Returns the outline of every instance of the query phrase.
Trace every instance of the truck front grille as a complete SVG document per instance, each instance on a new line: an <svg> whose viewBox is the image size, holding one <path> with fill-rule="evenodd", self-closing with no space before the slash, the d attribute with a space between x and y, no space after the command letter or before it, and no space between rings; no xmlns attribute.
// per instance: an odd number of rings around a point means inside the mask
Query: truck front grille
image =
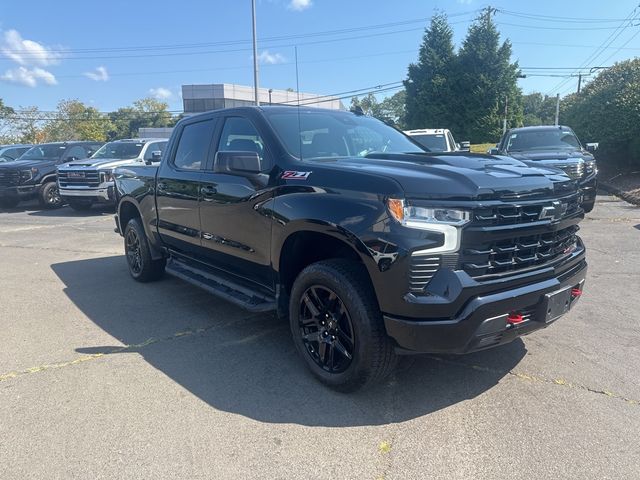
<svg viewBox="0 0 640 480"><path fill-rule="evenodd" d="M100 183L100 178L98 170L58 170L58 181L61 188L88 187L98 187Z"/></svg>
<svg viewBox="0 0 640 480"><path fill-rule="evenodd" d="M558 168L560 168L572 179L578 179L582 177L584 173L584 162L581 161L579 162L563 165L558 165Z"/></svg>
<svg viewBox="0 0 640 480"><path fill-rule="evenodd" d="M535 235L526 235L498 241L492 241L463 249L460 263L465 272L475 278L493 275L500 275L517 273L524 270L548 266L569 255L577 248L577 240L576 233L579 228L576 224L561 230Z"/></svg>
<svg viewBox="0 0 640 480"><path fill-rule="evenodd" d="M15 186L19 184L19 171L15 170L0 170L0 186L6 187L9 186Z"/></svg>
<svg viewBox="0 0 640 480"><path fill-rule="evenodd" d="M512 204L507 204L484 208L474 210L474 225L481 226L492 226L515 225L540 221L544 207L554 206L551 200L544 203ZM563 217L572 215L579 212L580 208L579 199L577 195L559 200L559 212Z"/></svg>

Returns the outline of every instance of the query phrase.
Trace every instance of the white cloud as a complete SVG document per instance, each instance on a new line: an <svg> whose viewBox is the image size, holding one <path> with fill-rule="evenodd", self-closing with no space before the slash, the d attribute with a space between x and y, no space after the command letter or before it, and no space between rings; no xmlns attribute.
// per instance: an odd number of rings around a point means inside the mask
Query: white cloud
<svg viewBox="0 0 640 480"><path fill-rule="evenodd" d="M3 55L17 63L24 66L46 66L58 63L60 55L59 52L55 52L51 48L34 41L25 39L15 30L9 30L4 32L3 38L0 44L0 51Z"/></svg>
<svg viewBox="0 0 640 480"><path fill-rule="evenodd" d="M163 87L160 87L156 88L152 88L149 90L149 94L153 97L159 100L165 100L169 99L173 96L172 91L168 89Z"/></svg>
<svg viewBox="0 0 640 480"><path fill-rule="evenodd" d="M282 54L278 53L271 53L267 50L263 50L258 56L259 63L266 64L275 64L284 63L286 60Z"/></svg>
<svg viewBox="0 0 640 480"><path fill-rule="evenodd" d="M297 11L302 11L312 6L312 1L310 0L291 0L289 4L289 9Z"/></svg>
<svg viewBox="0 0 640 480"><path fill-rule="evenodd" d="M10 83L14 83L30 87L36 87L40 82L48 85L56 85L57 81L54 75L50 72L41 68L37 67L31 69L21 66L17 68L8 70L0 77L0 79Z"/></svg>
<svg viewBox="0 0 640 480"><path fill-rule="evenodd" d="M83 75L92 80L97 81L105 81L109 80L109 76L106 67L102 66L98 66L94 71L88 72L83 73Z"/></svg>

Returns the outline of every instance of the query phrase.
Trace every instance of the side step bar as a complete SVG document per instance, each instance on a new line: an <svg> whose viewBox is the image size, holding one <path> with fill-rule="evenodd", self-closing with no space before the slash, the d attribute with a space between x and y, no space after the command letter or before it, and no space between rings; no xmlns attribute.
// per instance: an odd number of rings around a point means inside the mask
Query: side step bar
<svg viewBox="0 0 640 480"><path fill-rule="evenodd" d="M170 258L166 266L167 273L188 282L205 290L221 298L252 312L264 312L276 310L276 302L274 298L269 298L234 283L229 280L186 264L175 258Z"/></svg>

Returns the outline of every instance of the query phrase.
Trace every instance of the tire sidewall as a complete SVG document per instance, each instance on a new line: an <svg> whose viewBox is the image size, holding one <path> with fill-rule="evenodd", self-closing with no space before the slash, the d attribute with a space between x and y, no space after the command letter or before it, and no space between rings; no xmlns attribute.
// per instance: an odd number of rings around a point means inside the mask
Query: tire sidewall
<svg viewBox="0 0 640 480"><path fill-rule="evenodd" d="M143 279L145 274L145 270L149 268L149 263L151 259L148 249L146 236L141 225L137 218L132 218L127 224L125 228L124 235L125 254L129 273L134 279L139 280ZM127 247L127 237L130 230L134 230L137 236L140 247L140 257L142 265L139 273L132 271L129 259Z"/></svg>
<svg viewBox="0 0 640 480"><path fill-rule="evenodd" d="M52 209L59 208L64 204L60 196L58 191L58 203L49 203L47 199L48 193L52 189L58 189L57 182L47 182L41 187L40 196L40 203L46 208Z"/></svg>
<svg viewBox="0 0 640 480"><path fill-rule="evenodd" d="M289 311L289 319L290 327L296 349L303 358L311 372L324 383L338 389L353 390L355 386L366 383L370 374L368 370L373 352L371 351L376 345L372 338L371 321L376 320L369 317L380 313L370 311L365 305L361 293L358 288L353 288L349 279L337 271L320 264L314 264L304 269L294 283L291 293ZM339 297L350 316L354 333L354 348L352 362L345 371L338 373L329 373L316 364L308 352L301 338L298 322L301 297L307 289L315 285L329 288Z"/></svg>

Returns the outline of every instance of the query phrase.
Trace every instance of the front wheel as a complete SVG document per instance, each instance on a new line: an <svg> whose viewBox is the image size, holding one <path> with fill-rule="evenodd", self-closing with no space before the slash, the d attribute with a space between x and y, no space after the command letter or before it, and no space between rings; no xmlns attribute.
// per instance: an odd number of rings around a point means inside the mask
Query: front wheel
<svg viewBox="0 0 640 480"><path fill-rule="evenodd" d="M57 183L55 182L48 182L42 186L40 192L38 200L41 206L45 208L50 209L60 208L63 204L62 198L60 196Z"/></svg>
<svg viewBox="0 0 640 480"><path fill-rule="evenodd" d="M295 279L290 298L289 320L295 346L314 376L329 387L345 392L356 391L381 381L391 372L396 363L396 357L392 343L386 334L381 313L365 268L359 263L342 260L320 261L307 267Z"/></svg>
<svg viewBox="0 0 640 480"><path fill-rule="evenodd" d="M160 279L164 273L166 263L165 259L153 260L147 238L139 218L133 218L127 223L124 233L124 243L127 262L130 275L136 280L140 282L148 282Z"/></svg>

